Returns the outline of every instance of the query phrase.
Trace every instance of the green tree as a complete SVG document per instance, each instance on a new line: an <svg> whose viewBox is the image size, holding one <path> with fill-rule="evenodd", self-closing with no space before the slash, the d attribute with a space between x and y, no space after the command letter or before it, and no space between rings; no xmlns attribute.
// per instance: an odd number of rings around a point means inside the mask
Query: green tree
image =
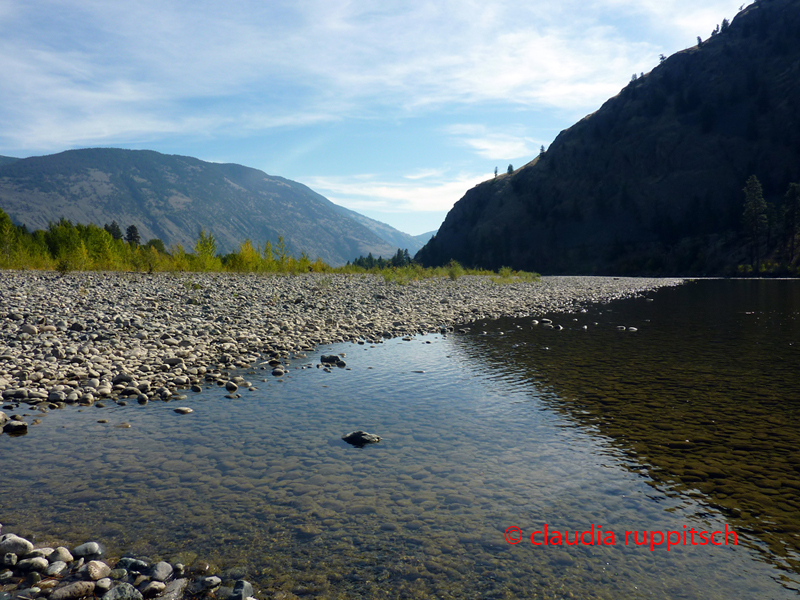
<svg viewBox="0 0 800 600"><path fill-rule="evenodd" d="M512 164L509 164L507 169L507 173L510 174L512 174L514 169L513 168Z"/></svg>
<svg viewBox="0 0 800 600"><path fill-rule="evenodd" d="M791 183L784 197L783 218L783 228L786 250L789 264L793 263L795 259L797 237L800 232L800 184L796 183Z"/></svg>
<svg viewBox="0 0 800 600"><path fill-rule="evenodd" d="M1 208L0 210L0 253L2 251L3 265L7 267L11 266L11 260L12 252L16 246L17 230L10 218Z"/></svg>
<svg viewBox="0 0 800 600"><path fill-rule="evenodd" d="M288 252L283 236L279 236L277 245L275 249L278 267L281 272L285 271L287 266L289 256Z"/></svg>
<svg viewBox="0 0 800 600"><path fill-rule="evenodd" d="M166 254L167 252L164 242L158 238L152 238L144 245L147 247L154 248L158 253L162 254Z"/></svg>
<svg viewBox="0 0 800 600"><path fill-rule="evenodd" d="M222 265L220 259L216 257L217 249L217 243L215 238L212 233L208 233L203 229L201 229L194 247L196 268L201 271L216 271L221 270Z"/></svg>
<svg viewBox="0 0 800 600"><path fill-rule="evenodd" d="M132 245L140 245L140 236L138 230L135 225L130 225L126 231L125 241Z"/></svg>
<svg viewBox="0 0 800 600"><path fill-rule="evenodd" d="M117 222L112 220L112 223L104 225L105 230L109 232L112 235L113 239L120 240L123 238L122 232Z"/></svg>
<svg viewBox="0 0 800 600"><path fill-rule="evenodd" d="M747 181L743 191L745 195L745 200L743 216L743 222L745 233L750 243L751 263L755 268L756 272L760 272L761 256L761 245L768 226L767 205L763 197L762 187L757 177L753 174Z"/></svg>

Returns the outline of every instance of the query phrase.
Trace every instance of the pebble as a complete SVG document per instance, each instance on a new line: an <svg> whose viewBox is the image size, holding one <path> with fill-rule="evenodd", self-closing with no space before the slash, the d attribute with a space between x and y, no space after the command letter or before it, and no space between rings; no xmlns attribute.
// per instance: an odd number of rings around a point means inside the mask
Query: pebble
<svg viewBox="0 0 800 600"><path fill-rule="evenodd" d="M97 561L93 560L85 564L86 571L90 579L97 581L97 580L105 578L109 576L111 569L108 565L101 561Z"/></svg>
<svg viewBox="0 0 800 600"><path fill-rule="evenodd" d="M87 542L76 547L72 550L72 554L76 557L85 557L98 555L102 555L102 550L100 546L97 542Z"/></svg>
<svg viewBox="0 0 800 600"><path fill-rule="evenodd" d="M174 412L180 414L189 414L195 411L188 407L178 407L174 409Z"/></svg>
<svg viewBox="0 0 800 600"><path fill-rule="evenodd" d="M153 579L160 582L164 582L169 578L173 571L173 567L167 562L161 561L154 565L150 574Z"/></svg>
<svg viewBox="0 0 800 600"><path fill-rule="evenodd" d="M12 553L18 556L25 556L33 550L34 544L28 540L11 533L0 536L0 554Z"/></svg>
<svg viewBox="0 0 800 600"><path fill-rule="evenodd" d="M71 600L92 595L95 590L95 582L89 581L78 581L56 589L50 595L50 600Z"/></svg>

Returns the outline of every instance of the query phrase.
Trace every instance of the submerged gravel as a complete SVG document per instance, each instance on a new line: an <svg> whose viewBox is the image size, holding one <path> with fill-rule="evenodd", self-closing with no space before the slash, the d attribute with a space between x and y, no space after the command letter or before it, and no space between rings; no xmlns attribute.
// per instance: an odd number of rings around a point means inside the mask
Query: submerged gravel
<svg viewBox="0 0 800 600"><path fill-rule="evenodd" d="M260 365L265 376L282 377L293 361L322 345L348 341L373 345L389 338L464 328L477 321L502 317L523 317L578 310L585 305L638 295L661 287L681 284L682 280L590 277L545 277L540 282L499 284L486 277L465 276L457 280L431 279L400 285L369 275L310 275L288 277L216 274L44 273L0 271L0 390L3 400L0 427L7 435L19 435L42 421L34 416L73 404L88 406L182 399L210 384L222 387L233 397L254 386L230 370ZM230 580L222 593L220 578L187 574L182 564L146 564L134 558L123 558L114 565L99 561L100 548L95 542L74 548L36 548L28 541L8 533L0 538L0 599L48 597L57 600L93 596L111 600L119 598L224 598L244 600L255 594L249 582ZM339 355L322 355L317 366L324 369L347 368ZM174 411L186 415L193 410L179 405ZM35 414L13 414L20 407Z"/></svg>
<svg viewBox="0 0 800 600"><path fill-rule="evenodd" d="M537 282L497 284L488 277L465 276L453 281L441 277L402 285L386 282L378 276L313 274L301 276L269 276L218 274L52 273L7 271L0 273L0 390L7 409L26 403L46 411L73 403L88 405L103 402L170 400L213 380L232 394L251 385L240 377L231 378L227 370L268 364L276 378L288 371L287 361L321 345L347 341L374 344L388 338L451 330L479 320L574 311L582 305L633 296L661 287L681 284L681 279L586 277L546 277ZM27 421L0 413L0 423L7 433L25 433ZM345 361L324 362L322 368L346 367Z"/></svg>

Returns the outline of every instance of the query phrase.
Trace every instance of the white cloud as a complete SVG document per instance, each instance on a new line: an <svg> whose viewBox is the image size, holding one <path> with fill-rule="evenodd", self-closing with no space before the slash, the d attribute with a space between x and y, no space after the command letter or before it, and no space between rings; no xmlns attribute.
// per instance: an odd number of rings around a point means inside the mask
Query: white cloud
<svg viewBox="0 0 800 600"><path fill-rule="evenodd" d="M460 143L476 151L479 156L491 160L506 160L524 157L530 157L541 143L530 137L516 133L498 132L490 131L486 126L467 124L458 124L446 128L445 131L456 138Z"/></svg>
<svg viewBox="0 0 800 600"><path fill-rule="evenodd" d="M409 183L383 180L373 175L354 177L310 177L303 179L311 188L338 204L357 211L362 210L403 213L418 212L435 212L448 211L464 194L467 190L488 179L488 175L459 174L449 178L441 177L426 183Z"/></svg>
<svg viewBox="0 0 800 600"><path fill-rule="evenodd" d="M132 4L99 0L46 0L28 3L0 3L0 61L3 65L0 101L0 146L32 147L129 141L174 134L236 135L341 118L363 118L391 111L406 115L443 106L488 103L589 112L624 85L632 73L650 70L659 55L680 49L681 40L707 34L725 15L732 18L737 2L714 0L701 6L692 0L610 0L593 4L575 0L544 0L528 5L503 0L467 1L317 0L222 4L208 0L141 0ZM529 139L475 138L474 148L483 156L522 151Z"/></svg>

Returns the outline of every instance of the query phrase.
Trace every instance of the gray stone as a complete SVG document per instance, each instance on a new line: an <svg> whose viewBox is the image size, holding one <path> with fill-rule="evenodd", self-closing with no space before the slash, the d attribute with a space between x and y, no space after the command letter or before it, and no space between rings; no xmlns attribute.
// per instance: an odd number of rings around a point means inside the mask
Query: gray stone
<svg viewBox="0 0 800 600"><path fill-rule="evenodd" d="M202 586L206 589L210 589L215 588L220 586L222 582L220 578L215 576L210 576L202 579Z"/></svg>
<svg viewBox="0 0 800 600"><path fill-rule="evenodd" d="M26 433L28 428L28 424L24 421L18 420L12 418L12 420L10 420L3 425L3 432L11 434L19 434Z"/></svg>
<svg viewBox="0 0 800 600"><path fill-rule="evenodd" d="M1 535L0 538L0 554L13 553L19 556L24 556L33 550L33 543L12 533Z"/></svg>
<svg viewBox="0 0 800 600"><path fill-rule="evenodd" d="M152 597L156 596L164 591L167 585L161 581L149 581L141 587L140 591L142 595L146 598Z"/></svg>
<svg viewBox="0 0 800 600"><path fill-rule="evenodd" d="M72 554L76 557L85 557L97 555L102 555L102 550L100 546L97 542L87 542L76 547L72 550Z"/></svg>
<svg viewBox="0 0 800 600"><path fill-rule="evenodd" d="M193 409L192 409L188 407L178 407L174 409L174 413L175 412L179 414L189 414L193 412Z"/></svg>
<svg viewBox="0 0 800 600"><path fill-rule="evenodd" d="M142 594L132 585L128 583L120 583L102 596L102 600L143 600Z"/></svg>
<svg viewBox="0 0 800 600"><path fill-rule="evenodd" d="M117 562L116 567L118 569L125 569L132 573L144 573L149 571L150 567L147 562L137 559L129 557L123 557Z"/></svg>
<svg viewBox="0 0 800 600"><path fill-rule="evenodd" d="M238 385L232 381L228 381L225 385L226 390L232 393L238 390Z"/></svg>
<svg viewBox="0 0 800 600"><path fill-rule="evenodd" d="M26 323L20 326L20 333L25 333L31 335L36 335L39 333L38 328L34 325L28 324Z"/></svg>
<svg viewBox="0 0 800 600"><path fill-rule="evenodd" d="M184 592L188 585L188 579L184 578L180 578L168 583L158 600L180 600L183 596Z"/></svg>
<svg viewBox="0 0 800 600"><path fill-rule="evenodd" d="M7 422L9 419L9 418L4 412L0 411L0 426Z"/></svg>
<svg viewBox="0 0 800 600"><path fill-rule="evenodd" d="M371 434L362 430L357 430L342 436L342 439L348 443L357 447L362 447L368 444L380 442L382 438L374 434Z"/></svg>
<svg viewBox="0 0 800 600"><path fill-rule="evenodd" d="M68 563L73 561L74 559L72 555L66 547L60 546L55 549L47 558L52 563L59 561Z"/></svg>
<svg viewBox="0 0 800 600"><path fill-rule="evenodd" d="M73 600L87 596L91 596L95 590L95 583L91 581L80 581L72 583L60 588L58 588L51 593L50 600Z"/></svg>
<svg viewBox="0 0 800 600"><path fill-rule="evenodd" d="M46 558L39 557L32 558L21 560L16 565L17 570L26 572L31 571L43 572L48 568L49 564Z"/></svg>
<svg viewBox="0 0 800 600"><path fill-rule="evenodd" d="M118 373L112 380L112 384L115 385L123 383L133 383L133 378L130 374L126 373Z"/></svg>
<svg viewBox="0 0 800 600"><path fill-rule="evenodd" d="M104 593L111 589L113 581L109 578L102 578L95 583L95 587L96 591Z"/></svg>
<svg viewBox="0 0 800 600"><path fill-rule="evenodd" d="M50 554L54 551L53 548L47 547L42 547L38 548L34 548L26 557L27 558L39 557L48 558Z"/></svg>
<svg viewBox="0 0 800 600"><path fill-rule="evenodd" d="M63 576L69 572L69 565L63 561L58 560L51 563L44 572L49 576Z"/></svg>
<svg viewBox="0 0 800 600"><path fill-rule="evenodd" d="M173 571L173 567L168 562L162 561L155 564L152 568L150 575L154 580L162 582L166 580L171 575Z"/></svg>
<svg viewBox="0 0 800 600"><path fill-rule="evenodd" d="M254 590L252 584L245 580L239 580L235 583L232 594L229 597L230 600L245 600L250 597L254 595Z"/></svg>
<svg viewBox="0 0 800 600"><path fill-rule="evenodd" d="M14 553L9 552L4 554L2 561L2 566L12 567L16 565L18 561L18 556Z"/></svg>

